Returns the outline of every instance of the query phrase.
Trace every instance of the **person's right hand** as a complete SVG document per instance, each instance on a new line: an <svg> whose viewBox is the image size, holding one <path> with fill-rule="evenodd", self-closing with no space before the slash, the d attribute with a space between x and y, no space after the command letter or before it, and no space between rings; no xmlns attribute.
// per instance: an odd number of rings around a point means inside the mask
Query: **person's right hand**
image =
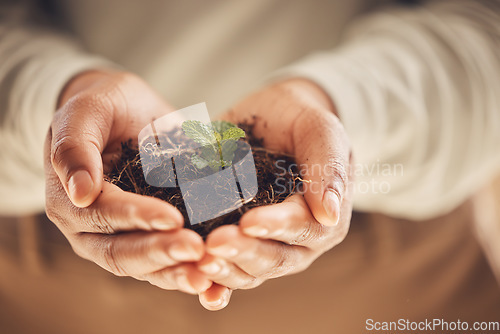
<svg viewBox="0 0 500 334"><path fill-rule="evenodd" d="M123 191L113 184L103 181L103 171L111 167L111 160L117 158L121 142L136 137L143 127L172 109L144 82L132 74L116 72L91 71L82 73L70 81L61 94L58 110L55 114L45 144L46 200L46 213L66 237L77 254L96 263L107 270L119 276L129 276L146 281L165 289L175 289L194 294L207 290L213 284L192 264L204 256L204 246L202 238L191 230L183 229L183 218L180 212L165 201Z"/></svg>

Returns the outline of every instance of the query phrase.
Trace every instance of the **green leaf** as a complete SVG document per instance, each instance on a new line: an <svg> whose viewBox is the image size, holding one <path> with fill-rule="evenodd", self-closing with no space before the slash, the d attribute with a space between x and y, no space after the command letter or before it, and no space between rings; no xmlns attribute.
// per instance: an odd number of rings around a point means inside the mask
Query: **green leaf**
<svg viewBox="0 0 500 334"><path fill-rule="evenodd" d="M191 161L193 165L197 168L201 170L202 169L209 165L209 162L201 157L195 154L194 153L191 157Z"/></svg>
<svg viewBox="0 0 500 334"><path fill-rule="evenodd" d="M218 121L213 121L211 122L213 129L221 135L228 129L237 126L232 123L227 121L220 120L216 120Z"/></svg>
<svg viewBox="0 0 500 334"><path fill-rule="evenodd" d="M200 156L204 159L208 161L219 159L219 155L218 151L214 149L214 146L210 145L206 146L203 146L199 149L201 149L201 152Z"/></svg>
<svg viewBox="0 0 500 334"><path fill-rule="evenodd" d="M232 140L223 140L221 145L222 155L222 159L225 161L232 161L234 158L235 152L237 148L237 143L236 141L231 139Z"/></svg>
<svg viewBox="0 0 500 334"><path fill-rule="evenodd" d="M200 121L194 120L187 120L182 123L182 128L186 136L187 136L196 142L204 146L209 145L214 145L216 141L214 133L209 125L207 125Z"/></svg>
<svg viewBox="0 0 500 334"><path fill-rule="evenodd" d="M236 140L240 138L245 137L245 132L241 129L237 127L233 127L224 131L222 138L223 140L227 140L231 139Z"/></svg>
<svg viewBox="0 0 500 334"><path fill-rule="evenodd" d="M193 120L183 121L182 128L185 134L196 142L201 144L200 151L200 155L194 155L190 158L192 163L197 169L202 169L208 166L216 173L222 167L231 166L235 156L235 152L238 147L237 142L239 138L245 137L245 132L232 123L225 121L214 121L209 124L205 124L199 121Z"/></svg>
<svg viewBox="0 0 500 334"><path fill-rule="evenodd" d="M220 160L213 160L208 163L209 167L215 172L218 172L220 167L221 167L221 163Z"/></svg>

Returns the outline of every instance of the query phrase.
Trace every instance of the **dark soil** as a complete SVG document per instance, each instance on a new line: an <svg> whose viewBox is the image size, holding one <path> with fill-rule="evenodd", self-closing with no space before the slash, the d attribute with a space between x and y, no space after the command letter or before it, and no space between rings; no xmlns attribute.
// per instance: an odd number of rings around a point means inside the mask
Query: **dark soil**
<svg viewBox="0 0 500 334"><path fill-rule="evenodd" d="M178 186L166 188L152 186L146 182L143 174L138 145L133 145L131 141L122 144L121 160L115 161L113 170L107 175L106 180L126 191L159 198L168 202L173 205L183 214L185 221L185 227L194 230L204 238L214 229L221 225L232 224L237 224L243 213L255 207L283 202L291 194L300 190L301 182L293 157L269 151L263 147L263 141L253 135L252 126L247 124L238 124L246 133L246 138L239 141L245 141L251 146L257 174L258 189L257 194L252 200L248 201L234 211L193 226L189 222L188 215L181 191ZM192 166L188 173L201 177L214 172L207 167L200 171ZM214 197L219 193L224 193L224 184L214 184L213 189ZM232 163L237 163L239 158L237 153ZM149 175L162 172L161 168L159 171L151 171ZM177 135L169 134L169 140ZM178 158L187 159L187 157L177 157ZM190 164L182 164L187 167Z"/></svg>

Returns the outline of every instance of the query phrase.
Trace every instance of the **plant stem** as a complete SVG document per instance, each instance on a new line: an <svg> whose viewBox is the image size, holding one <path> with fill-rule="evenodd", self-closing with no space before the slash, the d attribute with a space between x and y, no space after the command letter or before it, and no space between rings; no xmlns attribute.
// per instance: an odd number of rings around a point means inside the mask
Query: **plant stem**
<svg viewBox="0 0 500 334"><path fill-rule="evenodd" d="M219 150L220 164L221 168L224 168L224 162L222 152L222 148L219 141L217 141L218 149Z"/></svg>

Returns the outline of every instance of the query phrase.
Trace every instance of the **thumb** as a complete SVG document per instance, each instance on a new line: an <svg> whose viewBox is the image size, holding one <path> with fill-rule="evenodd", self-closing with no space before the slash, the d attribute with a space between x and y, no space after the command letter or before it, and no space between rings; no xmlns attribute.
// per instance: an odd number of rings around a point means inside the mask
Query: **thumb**
<svg viewBox="0 0 500 334"><path fill-rule="evenodd" d="M89 71L79 75L69 83L62 94L60 101L61 107L55 114L51 128L50 146L51 150L50 154L52 165L73 204L79 207L88 207L99 195L102 187L103 177L103 163L101 153L110 150L123 141L135 137L145 125L167 112L172 111L172 107L165 103L145 82L135 75L127 72L103 71Z"/></svg>
<svg viewBox="0 0 500 334"><path fill-rule="evenodd" d="M86 207L93 203L101 191L103 179L103 166L101 154L111 131L112 110L109 110L109 105L100 101L95 97L78 96L68 101L55 115L51 127L51 150L50 154L52 165L73 204L79 207Z"/></svg>
<svg viewBox="0 0 500 334"><path fill-rule="evenodd" d="M349 178L350 145L346 134L339 120L329 111L319 110L303 114L302 119L298 120L294 134L295 155L304 181L304 197L317 221L326 226L333 226L338 224L341 213L342 202L348 186Z"/></svg>

